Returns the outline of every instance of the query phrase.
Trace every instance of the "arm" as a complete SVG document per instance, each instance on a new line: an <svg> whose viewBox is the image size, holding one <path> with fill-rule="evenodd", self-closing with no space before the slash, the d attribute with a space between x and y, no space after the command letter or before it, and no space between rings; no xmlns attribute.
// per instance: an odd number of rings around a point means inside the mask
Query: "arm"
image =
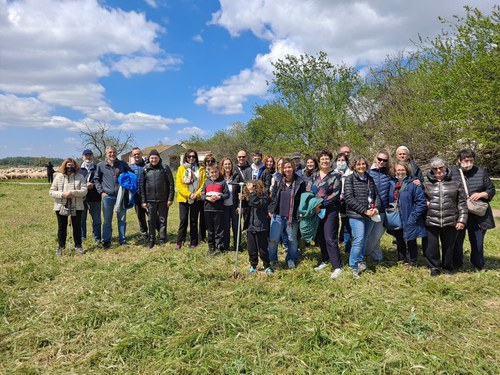
<svg viewBox="0 0 500 375"><path fill-rule="evenodd" d="M99 165L97 165L94 178L94 185L97 191L100 195L105 192L104 191L102 185L102 175L103 173L101 168L99 163Z"/></svg>
<svg viewBox="0 0 500 375"><path fill-rule="evenodd" d="M458 209L458 217L456 225L456 229L459 230L465 229L464 228L467 223L468 216L467 199L464 188L462 183L458 183L458 189L457 193L458 195L457 199Z"/></svg>
<svg viewBox="0 0 500 375"><path fill-rule="evenodd" d="M269 202L270 200L269 196L265 194L261 196L257 196L256 192L251 192L248 198L248 204L250 207L261 208L266 208L269 206Z"/></svg>
<svg viewBox="0 0 500 375"><path fill-rule="evenodd" d="M61 178L64 179L64 176L61 174L57 174L52 183L49 192L49 196L53 198L59 198L59 199L63 198L63 191L61 190L59 190L59 186Z"/></svg>
<svg viewBox="0 0 500 375"><path fill-rule="evenodd" d="M173 175L171 169L167 166L169 165L165 165L167 182L167 185L169 189L169 194L168 198L169 206L171 205L174 199L175 189Z"/></svg>
<svg viewBox="0 0 500 375"><path fill-rule="evenodd" d="M80 184L80 188L71 191L72 196L79 197L84 197L86 196L88 191L86 183L86 179L80 174L75 174L74 177L76 183L77 179Z"/></svg>
<svg viewBox="0 0 500 375"><path fill-rule="evenodd" d="M352 174L345 178L345 198L348 208L359 214L364 215L367 209L367 203L363 204L358 201L354 195L354 175Z"/></svg>
<svg viewBox="0 0 500 375"><path fill-rule="evenodd" d="M206 176L205 169L202 165L199 169L199 178L200 182L199 187L196 192L196 194L197 198L201 198L201 190L206 180Z"/></svg>
<svg viewBox="0 0 500 375"><path fill-rule="evenodd" d="M184 166L180 166L178 170L177 169L176 179L176 183L175 181L177 192L178 190L178 194L187 200L190 197L191 193L188 188L188 185L184 184L182 181L184 174L185 170L186 170Z"/></svg>

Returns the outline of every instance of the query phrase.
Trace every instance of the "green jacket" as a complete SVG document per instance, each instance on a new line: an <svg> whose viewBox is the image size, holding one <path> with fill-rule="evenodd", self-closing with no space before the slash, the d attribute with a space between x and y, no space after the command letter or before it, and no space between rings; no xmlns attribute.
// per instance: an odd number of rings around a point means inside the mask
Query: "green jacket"
<svg viewBox="0 0 500 375"><path fill-rule="evenodd" d="M319 216L317 214L315 209L318 205L322 203L323 199L319 198L316 198L314 194L310 192L306 192L301 195L298 211L300 219L300 233L307 243L310 243L315 238L320 220Z"/></svg>

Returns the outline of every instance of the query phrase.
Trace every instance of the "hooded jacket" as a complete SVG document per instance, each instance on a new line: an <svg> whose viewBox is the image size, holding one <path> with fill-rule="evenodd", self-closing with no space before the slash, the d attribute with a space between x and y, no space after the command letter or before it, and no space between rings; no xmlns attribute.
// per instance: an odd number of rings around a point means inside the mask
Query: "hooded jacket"
<svg viewBox="0 0 500 375"><path fill-rule="evenodd" d="M159 163L155 166L150 163L147 163L142 170L141 177L139 181L140 185L140 195L142 203L153 202L162 202L173 201L175 189L174 188L174 182L172 173L168 165L162 164L162 160L160 159Z"/></svg>

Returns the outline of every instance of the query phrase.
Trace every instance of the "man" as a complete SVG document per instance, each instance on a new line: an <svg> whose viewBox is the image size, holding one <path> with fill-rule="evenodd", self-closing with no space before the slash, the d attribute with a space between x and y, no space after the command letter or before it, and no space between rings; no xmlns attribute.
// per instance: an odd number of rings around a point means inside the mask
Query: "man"
<svg viewBox="0 0 500 375"><path fill-rule="evenodd" d="M458 153L457 157L459 165L452 168L452 180L461 182L465 187L469 198L475 201L490 202L496 193L496 190L488 174L484 169L474 165L476 155L471 149L464 149ZM484 238L487 230L495 227L495 223L491 208L489 205L483 217L469 212L466 228L471 248L470 260L473 266L478 270L482 270L485 264L484 255ZM457 269L463 265L463 245L465 238L465 230L463 231L458 231L454 249L454 268Z"/></svg>
<svg viewBox="0 0 500 375"><path fill-rule="evenodd" d="M149 161L142 170L139 185L141 208L149 211L149 238L146 247L150 249L154 246L156 238L156 227L159 231L159 245L164 246L167 240L167 227L168 211L173 202L174 196L174 181L172 173L168 165L163 164L157 149L153 149L149 155Z"/></svg>
<svg viewBox="0 0 500 375"><path fill-rule="evenodd" d="M79 172L87 180L87 194L84 200L84 209L82 213L81 228L82 239L85 239L87 234L87 212L90 212L92 222L93 234L93 238L97 244L101 242L101 197L94 184L94 180L96 171L96 166L94 163L94 159L93 152L88 149L84 149L82 156L82 163Z"/></svg>
<svg viewBox="0 0 500 375"><path fill-rule="evenodd" d="M47 178L49 183L53 183L54 167L50 160L45 166L47 171Z"/></svg>
<svg viewBox="0 0 500 375"><path fill-rule="evenodd" d="M412 171L412 176L409 177L416 177L418 180L413 181L417 185L423 184L424 180L423 174L418 166L413 159L410 159L410 153L409 149L405 146L399 146L396 150L396 158L407 163Z"/></svg>
<svg viewBox="0 0 500 375"><path fill-rule="evenodd" d="M104 249L110 248L112 236L112 221L114 208L117 198L119 187L118 178L120 174L126 171L132 172L126 162L117 159L117 151L115 147L111 146L106 146L106 160L101 162L97 165L96 174L94 179L94 183L98 192L101 196L102 200L103 218L103 230L102 237ZM126 210L121 208L117 211L117 215L119 238L120 245L127 245L126 236Z"/></svg>
<svg viewBox="0 0 500 375"><path fill-rule="evenodd" d="M269 190L271 183L272 176L270 170L266 169L266 165L263 163L262 159L263 157L261 151L254 151L252 159L253 162L251 166L252 179L259 180L263 181L264 185L266 191L270 191Z"/></svg>
<svg viewBox="0 0 500 375"><path fill-rule="evenodd" d="M246 183L252 179L252 169L248 162L247 155L246 151L240 150L237 154L237 164L235 170L235 176L234 174L233 182L238 184L242 183ZM242 205L243 213L242 213L244 220L243 230L246 230L248 227L249 214L250 212L247 208L247 202L243 200ZM238 194L242 193L239 186L233 192L233 194Z"/></svg>
<svg viewBox="0 0 500 375"><path fill-rule="evenodd" d="M146 209L142 205L141 198L138 191L134 196L135 210L139 223L140 230L141 234L141 240L146 241L148 240L148 233L146 217ZM141 183L140 179L144 168L146 163L143 159L143 154L139 147L134 147L131 152L131 154L134 159L134 163L130 164L130 167L137 177L139 187Z"/></svg>
<svg viewBox="0 0 500 375"><path fill-rule="evenodd" d="M299 152L294 152L291 157L293 159L295 166L295 174L299 175L297 176L302 176L302 171L304 168L301 163L301 153Z"/></svg>
<svg viewBox="0 0 500 375"><path fill-rule="evenodd" d="M340 148L339 153L344 153L349 159L350 155L351 150L349 146L348 146L345 145Z"/></svg>

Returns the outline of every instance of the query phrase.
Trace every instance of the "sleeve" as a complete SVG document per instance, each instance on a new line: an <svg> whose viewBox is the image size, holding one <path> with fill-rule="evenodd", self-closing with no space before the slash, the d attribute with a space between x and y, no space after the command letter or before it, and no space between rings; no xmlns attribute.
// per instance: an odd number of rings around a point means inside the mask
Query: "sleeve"
<svg viewBox="0 0 500 375"><path fill-rule="evenodd" d="M166 171L167 185L169 189L168 201L173 201L174 199L175 190L174 183L173 175L171 169L170 169L167 164L165 167Z"/></svg>
<svg viewBox="0 0 500 375"><path fill-rule="evenodd" d="M53 198L57 198L61 199L62 197L63 191L61 190L59 190L59 186L61 178L62 177L63 179L63 175L61 174L57 174L52 183L49 192L49 196Z"/></svg>
<svg viewBox="0 0 500 375"><path fill-rule="evenodd" d="M185 170L185 167L181 166L177 171L176 178L176 187L179 195L183 197L187 200L191 194L186 184L183 183L182 180Z"/></svg>
<svg viewBox="0 0 500 375"><path fill-rule="evenodd" d="M78 173L74 175L75 182L77 179L80 184L79 189L72 190L72 194L76 197L85 197L87 194L88 189L87 188L86 183L86 179L80 174Z"/></svg>
<svg viewBox="0 0 500 375"><path fill-rule="evenodd" d="M224 200L228 199L230 194L229 193L229 189L227 184L224 180L223 182L223 193L221 199Z"/></svg>
<svg viewBox="0 0 500 375"><path fill-rule="evenodd" d="M257 196L256 192L251 192L248 198L248 205L251 207L267 209L269 205L269 196L265 194L261 196Z"/></svg>
<svg viewBox="0 0 500 375"><path fill-rule="evenodd" d="M274 213L274 212L276 208L277 202L279 195L279 189L280 181L277 181L273 186L271 192L271 201L268 207L268 212Z"/></svg>
<svg viewBox="0 0 500 375"><path fill-rule="evenodd" d="M458 186L458 193L457 191L458 197L458 217L457 222L465 224L467 224L468 217L467 198L464 188L462 183L459 183Z"/></svg>
<svg viewBox="0 0 500 375"><path fill-rule="evenodd" d="M96 172L94 178L94 184L96 189L99 194L102 194L104 191L102 185L102 174L103 174L100 163L98 164L96 168Z"/></svg>
<svg viewBox="0 0 500 375"><path fill-rule="evenodd" d="M340 200L340 195L342 186L341 179L340 175L336 174L334 180L331 184L331 192L328 196L324 197L323 201L321 205L322 207L326 207L333 204L335 202Z"/></svg>
<svg viewBox="0 0 500 375"><path fill-rule="evenodd" d="M198 191L200 192L199 195L201 199L201 200L205 201L206 197L206 181L205 181L201 189L201 190L196 191L198 196Z"/></svg>
<svg viewBox="0 0 500 375"><path fill-rule="evenodd" d="M349 209L359 214L363 215L367 208L365 204L361 204L356 198L354 194L354 175L352 174L347 176L345 180L345 198L347 206Z"/></svg>
<svg viewBox="0 0 500 375"><path fill-rule="evenodd" d="M483 179L483 184L484 190L488 195L488 201L491 201L495 195L496 194L496 190L494 185L491 180L487 172L485 171L484 170Z"/></svg>
<svg viewBox="0 0 500 375"><path fill-rule="evenodd" d="M198 189L196 192L197 197L201 197L201 190L206 180L206 176L205 169L202 165L199 170L199 174L200 184Z"/></svg>
<svg viewBox="0 0 500 375"><path fill-rule="evenodd" d="M424 215L427 210L427 206L425 194L421 184L419 187L411 182L410 183L413 190L413 195L414 209L410 213L408 222L415 223L418 219L418 218Z"/></svg>
<svg viewBox="0 0 500 375"><path fill-rule="evenodd" d="M146 182L146 168L142 169L141 176L139 180L139 188L140 202L143 203L147 203L146 188L145 186Z"/></svg>

